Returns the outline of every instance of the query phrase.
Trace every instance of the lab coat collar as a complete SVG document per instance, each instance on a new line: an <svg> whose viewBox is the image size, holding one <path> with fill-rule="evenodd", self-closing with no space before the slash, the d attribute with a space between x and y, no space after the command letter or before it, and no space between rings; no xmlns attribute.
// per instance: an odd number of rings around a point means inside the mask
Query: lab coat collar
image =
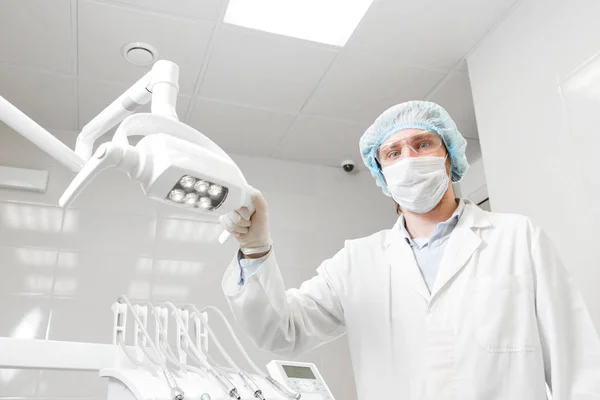
<svg viewBox="0 0 600 400"><path fill-rule="evenodd" d="M491 222L484 211L477 206L469 199L462 199L465 205L465 208L461 215L457 226L466 226L470 228L483 228L491 226ZM400 215L391 230L387 232L384 245L387 248L395 242L395 235L393 235L393 231L399 231L401 232L404 221L403 215Z"/></svg>
<svg viewBox="0 0 600 400"><path fill-rule="evenodd" d="M465 203L465 209L458 224L460 225L462 220L463 226L467 226L471 228L484 228L492 226L491 222L486 212L473 203L470 199L462 199Z"/></svg>
<svg viewBox="0 0 600 400"><path fill-rule="evenodd" d="M413 287L430 305L440 292L464 266L473 253L481 243L481 239L478 234L473 231L474 228L481 228L490 227L491 223L485 212L468 200L465 200L465 208L454 230L449 239L432 292L430 294L426 285L409 244L401 237L401 224L405 223L401 215L392 229L387 232L384 244L384 251L391 268L392 276L396 276L402 281L409 282Z"/></svg>

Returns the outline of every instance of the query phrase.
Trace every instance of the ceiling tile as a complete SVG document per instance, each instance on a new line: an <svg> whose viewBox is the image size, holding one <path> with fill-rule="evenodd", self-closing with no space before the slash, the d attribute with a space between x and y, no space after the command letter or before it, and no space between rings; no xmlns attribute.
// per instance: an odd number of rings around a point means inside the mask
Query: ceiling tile
<svg viewBox="0 0 600 400"><path fill-rule="evenodd" d="M494 24L504 16L516 0L457 0L451 1L429 0L418 1L410 0L384 0L374 2L344 49L353 52L372 54L393 54L408 64L422 65L434 68L440 68L447 71L469 52Z"/></svg>
<svg viewBox="0 0 600 400"><path fill-rule="evenodd" d="M121 53L123 46L130 42L145 42L156 48L159 59L166 59L177 63L180 68L180 91L184 94L192 94L203 61L213 28L210 24L181 19L110 4L98 3L87 0L80 0L79 5L79 74L83 77L133 84L148 71L150 67L142 67L131 64L125 60Z"/></svg>
<svg viewBox="0 0 600 400"><path fill-rule="evenodd" d="M219 17L222 1L220 0L178 0L176 3L171 0L154 0L150 2L147 0L114 0L118 2L164 13L166 13L183 17L201 19L209 21L216 21Z"/></svg>
<svg viewBox="0 0 600 400"><path fill-rule="evenodd" d="M76 113L75 90L75 79L65 75L31 70L30 69L4 66L0 65L0 95L6 99L46 129L74 130Z"/></svg>
<svg viewBox="0 0 600 400"><path fill-rule="evenodd" d="M441 86L431 95L430 100L439 104L447 110L465 137L474 138L478 137L473 100L468 72L458 71L454 71L449 77L443 85Z"/></svg>
<svg viewBox="0 0 600 400"><path fill-rule="evenodd" d="M226 25L220 30L200 93L203 98L214 98L218 100L291 112L298 112L310 95L338 52L328 47L311 45L297 39L258 32L247 29Z"/></svg>
<svg viewBox="0 0 600 400"><path fill-rule="evenodd" d="M362 123L371 122L386 109L395 104L408 100L423 98L445 74L439 72L400 64L399 59L395 57L370 57L342 52L338 57L302 111L311 114L357 121Z"/></svg>
<svg viewBox="0 0 600 400"><path fill-rule="evenodd" d="M206 135L226 151L236 153L258 156L270 156L294 119L294 114L279 112L201 99L197 99L189 124Z"/></svg>
<svg viewBox="0 0 600 400"><path fill-rule="evenodd" d="M129 88L130 84L110 82L81 78L79 81L79 128L81 128ZM179 96L177 102L176 110L180 119L183 119L189 105L190 98L186 96ZM148 104L141 108L138 112L150 112L150 105Z"/></svg>
<svg viewBox="0 0 600 400"><path fill-rule="evenodd" d="M360 159L359 144L359 139L367 127L367 124L359 124L351 122L330 119L308 115L301 115L293 124L283 140L275 155L277 158L316 162L317 163L338 166L344 159L351 159L358 163Z"/></svg>
<svg viewBox="0 0 600 400"><path fill-rule="evenodd" d="M71 21L70 0L30 0L26 1L5 1L1 2L0 23L0 47L1 51L0 62L30 66L58 72L72 72L73 59L72 59L74 40L71 36Z"/></svg>

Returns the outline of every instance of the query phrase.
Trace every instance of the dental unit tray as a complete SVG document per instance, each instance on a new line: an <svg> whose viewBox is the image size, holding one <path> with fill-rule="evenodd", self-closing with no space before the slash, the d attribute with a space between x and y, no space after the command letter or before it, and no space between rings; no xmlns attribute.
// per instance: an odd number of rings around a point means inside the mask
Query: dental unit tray
<svg viewBox="0 0 600 400"><path fill-rule="evenodd" d="M146 302L134 305L122 295L112 306L113 316L113 327L112 344L105 344L10 338L0 337L0 368L78 371L97 371L100 377L108 380L108 400L244 400L248 399L269 400L318 400L333 399L321 391L304 389L300 390L272 371L271 364L267 367L270 374L265 373L250 359L223 313L217 307L209 306L200 311L193 306L177 307L168 301L157 305ZM252 372L241 370L224 349L209 325L207 315L208 311L216 312L224 321L231 336ZM209 339L231 366L226 368L216 363L208 353ZM319 376L315 364L306 364ZM153 326L153 337L148 334L148 326ZM174 332L175 338L168 338L168 332ZM175 330L168 328L171 323L175 323ZM126 337L132 338L131 343L126 343Z"/></svg>

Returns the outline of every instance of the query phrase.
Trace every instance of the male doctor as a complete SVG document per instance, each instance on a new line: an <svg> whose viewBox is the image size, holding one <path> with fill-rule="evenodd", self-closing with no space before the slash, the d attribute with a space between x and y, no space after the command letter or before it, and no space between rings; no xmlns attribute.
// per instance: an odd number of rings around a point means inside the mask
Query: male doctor
<svg viewBox="0 0 600 400"><path fill-rule="evenodd" d="M468 168L465 152L466 142L445 110L433 102L413 101L394 106L383 113L361 137L360 148L364 162L385 194L396 200L399 217L394 227L360 239L346 241L344 248L317 269L317 275L296 289L285 289L269 232L267 203L260 194L254 196L255 214L244 208L222 218L222 223L239 241L240 251L224 275L223 288L235 317L259 347L291 357L347 333L359 400L397 399L402 400L545 400L547 383L555 400L600 400L600 341L582 299L545 234L525 216L484 212L468 200L457 200L450 181L459 182Z"/></svg>

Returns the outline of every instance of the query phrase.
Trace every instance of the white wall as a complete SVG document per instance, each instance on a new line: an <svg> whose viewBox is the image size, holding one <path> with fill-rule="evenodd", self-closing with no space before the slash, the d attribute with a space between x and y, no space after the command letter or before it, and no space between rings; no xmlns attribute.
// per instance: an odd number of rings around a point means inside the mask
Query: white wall
<svg viewBox="0 0 600 400"><path fill-rule="evenodd" d="M220 231L219 225L202 222L197 215L182 212L146 199L139 188L119 173L107 172L89 187L71 209L63 210L57 207L57 199L74 175L0 123L0 164L50 170L49 190L46 195L0 190L0 336L15 336L110 343L112 325L110 306L120 293L138 300L192 302L200 306L210 304L220 307L231 317L220 288L221 277L236 249L233 241L222 247L214 242ZM274 243L285 280L289 286L296 286L314 274L317 266L340 249L345 239L362 236L391 226L395 220L393 203L379 191L366 170L351 176L339 169L282 161L234 156L251 183L263 191L270 205ZM106 389L95 373L79 373L24 371L14 374L9 371L0 371L0 397L103 398ZM300 359L316 362L338 399L356 399L346 340L342 339L313 351ZM245 343L258 364L265 365L274 356L257 351L245 338ZM64 141L72 146L75 134L56 132ZM224 332L222 324L215 322L216 332ZM232 342L226 339L224 343L232 349Z"/></svg>
<svg viewBox="0 0 600 400"><path fill-rule="evenodd" d="M467 173L458 184L461 197L471 199L475 204L479 204L488 198L485 172L483 159L479 157L479 159L471 163Z"/></svg>
<svg viewBox="0 0 600 400"><path fill-rule="evenodd" d="M600 179L598 163L600 136L597 121L600 109L597 99L600 71L595 57L600 51L600 2L593 0L523 0L510 16L494 31L468 59L468 63L489 193L495 211L515 212L530 216L548 232L585 297L596 324L600 328L600 294L597 289L600 282L600 248L598 244L598 227L600 223ZM575 73L586 61L591 61L584 70ZM592 112L580 113L582 103Z"/></svg>

